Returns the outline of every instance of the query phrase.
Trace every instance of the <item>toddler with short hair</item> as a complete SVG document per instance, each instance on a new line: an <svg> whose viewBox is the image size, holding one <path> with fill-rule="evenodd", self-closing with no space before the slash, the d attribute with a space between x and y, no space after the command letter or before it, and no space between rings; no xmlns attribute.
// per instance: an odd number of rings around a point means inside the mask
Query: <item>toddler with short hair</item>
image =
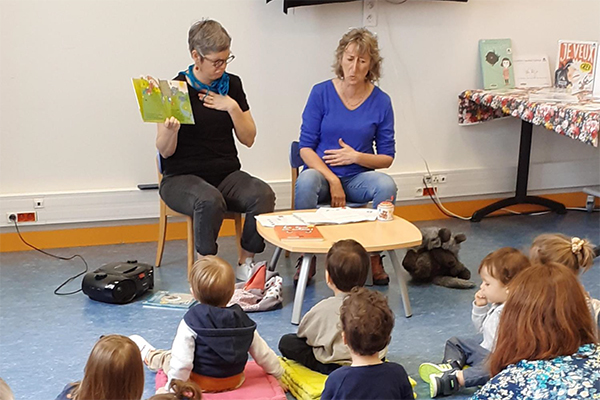
<svg viewBox="0 0 600 400"><path fill-rule="evenodd" d="M157 350L144 339L137 335L130 336L140 348L144 361L150 370L156 371L162 368L168 377L167 385L159 391L166 392L175 378L185 382L191 380L198 384L204 392L217 392L237 389L244 381L244 370L249 354L268 373L279 379L284 372L277 357L256 330L256 324L237 304L227 307L235 289L235 275L231 266L224 260L216 256L204 256L195 262L188 276L193 296L200 302L188 310L179 325L171 350Z"/></svg>
<svg viewBox="0 0 600 400"><path fill-rule="evenodd" d="M328 286L335 295L321 301L308 311L301 321L297 333L284 335L279 341L279 350L284 357L294 360L313 370L327 375L342 365L351 363L351 355L348 347L344 344L339 324L333 322L339 320L340 308L344 299L354 286L364 286L370 267L370 257L362 245L354 240L348 239L336 242L327 253L325 279ZM382 357L385 357L386 349L382 349Z"/></svg>
<svg viewBox="0 0 600 400"><path fill-rule="evenodd" d="M478 271L483 281L479 291L475 293L472 309L472 322L479 333L483 334L483 341L479 341L473 338L464 338L452 337L446 342L443 361L439 364L431 363L422 363L419 368L419 376L430 385L430 394L432 398L442 395L448 395L456 393L462 387L472 387L485 384L490 378L490 374L486 362L489 355L494 349L501 313L508 295L508 285L519 272L530 266L530 260L516 248L504 247L489 254L482 260ZM471 367L463 370L465 366Z"/></svg>
<svg viewBox="0 0 600 400"><path fill-rule="evenodd" d="M321 396L321 400L342 399L413 399L413 391L407 373L402 365L392 362L383 362L380 356L380 352L387 347L391 339L391 334L394 324L394 315L390 308L386 297L381 293L361 287L355 287L345 299L340 310L340 317L343 339L350 351L352 360L351 366L344 366L331 373L325 383L325 387Z"/></svg>

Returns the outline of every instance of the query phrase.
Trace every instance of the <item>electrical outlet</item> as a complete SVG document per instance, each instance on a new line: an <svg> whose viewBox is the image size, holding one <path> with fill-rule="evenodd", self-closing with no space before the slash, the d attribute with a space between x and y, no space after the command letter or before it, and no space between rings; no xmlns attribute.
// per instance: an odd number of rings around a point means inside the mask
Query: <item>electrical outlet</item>
<svg viewBox="0 0 600 400"><path fill-rule="evenodd" d="M37 213L34 211L30 212L9 212L5 215L7 215L7 222L11 224L13 224L13 219L10 217L16 218L16 222L19 223L36 222L37 220Z"/></svg>
<svg viewBox="0 0 600 400"><path fill-rule="evenodd" d="M35 209L40 209L44 208L44 199L42 198L37 198L33 200L33 205Z"/></svg>
<svg viewBox="0 0 600 400"><path fill-rule="evenodd" d="M423 187L416 187L414 191L414 196L417 197L422 197L423 195Z"/></svg>
<svg viewBox="0 0 600 400"><path fill-rule="evenodd" d="M373 27L377 26L377 0L363 0L363 27Z"/></svg>
<svg viewBox="0 0 600 400"><path fill-rule="evenodd" d="M433 175L426 174L424 176L423 174L423 179L429 188L430 187L438 184L445 183L447 179L446 175L432 174Z"/></svg>

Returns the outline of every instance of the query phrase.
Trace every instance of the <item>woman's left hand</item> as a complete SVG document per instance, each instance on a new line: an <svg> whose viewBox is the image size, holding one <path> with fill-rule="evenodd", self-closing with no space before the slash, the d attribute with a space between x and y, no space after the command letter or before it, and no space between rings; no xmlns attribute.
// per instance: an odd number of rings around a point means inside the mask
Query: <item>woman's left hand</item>
<svg viewBox="0 0 600 400"><path fill-rule="evenodd" d="M348 145L340 138L339 143L341 147L340 149L329 150L325 150L323 159L326 164L330 166L341 166L346 165L355 164L359 153L350 146Z"/></svg>
<svg viewBox="0 0 600 400"><path fill-rule="evenodd" d="M205 107L221 111L225 111L229 112L237 103L230 96L226 95L224 96L217 93L211 92L207 92L204 88L198 94L199 98Z"/></svg>

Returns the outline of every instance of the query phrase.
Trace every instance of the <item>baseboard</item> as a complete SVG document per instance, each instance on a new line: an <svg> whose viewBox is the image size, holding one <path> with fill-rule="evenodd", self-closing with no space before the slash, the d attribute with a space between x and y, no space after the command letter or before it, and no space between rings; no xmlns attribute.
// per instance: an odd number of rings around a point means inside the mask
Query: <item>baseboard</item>
<svg viewBox="0 0 600 400"><path fill-rule="evenodd" d="M36 231L25 228L24 235L27 241L42 249L61 248L131 243L156 242L158 237L158 223L145 223L143 224L129 224L113 226L105 226L85 228L68 228L57 230L40 230ZM396 206L395 214L410 221L435 220L449 218L438 210L434 204L401 204ZM453 201L443 203L447 208L457 214L468 217L475 211L499 199L479 199L475 200ZM564 193L549 194L542 196L562 203L568 207L584 207L586 202L587 194L580 192ZM30 250L30 248L23 244L16 233L8 232L0 234L0 252L9 252ZM167 240L181 240L186 238L186 222L169 222L167 230ZM220 236L235 236L233 221L225 220L221 229ZM543 207L522 205L510 208L515 211L526 212L543 210ZM596 198L596 204L600 206L600 201ZM495 214L507 213L501 211Z"/></svg>

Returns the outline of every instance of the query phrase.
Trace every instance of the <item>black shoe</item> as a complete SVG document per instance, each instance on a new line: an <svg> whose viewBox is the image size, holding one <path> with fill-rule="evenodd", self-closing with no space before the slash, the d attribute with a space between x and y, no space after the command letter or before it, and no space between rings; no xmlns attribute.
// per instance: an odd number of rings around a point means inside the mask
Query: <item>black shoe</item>
<svg viewBox="0 0 600 400"><path fill-rule="evenodd" d="M316 256L313 255L311 259L308 277L307 284L307 285L311 283L312 279L316 273ZM303 259L304 256L300 256L297 261L295 266L296 270L293 279L294 286L296 287L298 283L300 271L302 265Z"/></svg>
<svg viewBox="0 0 600 400"><path fill-rule="evenodd" d="M448 371L441 374L433 374L429 377L430 381L430 397L434 398L440 395L447 396L458 392L460 386L456 375L456 371Z"/></svg>

